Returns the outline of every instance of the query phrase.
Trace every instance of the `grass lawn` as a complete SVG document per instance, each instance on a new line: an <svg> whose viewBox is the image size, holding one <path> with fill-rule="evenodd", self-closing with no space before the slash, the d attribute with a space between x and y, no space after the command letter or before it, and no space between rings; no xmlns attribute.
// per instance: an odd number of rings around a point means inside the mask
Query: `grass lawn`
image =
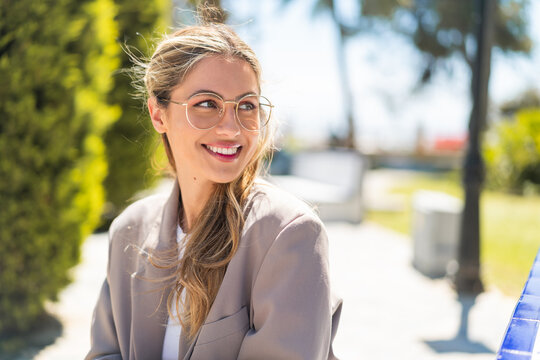
<svg viewBox="0 0 540 360"><path fill-rule="evenodd" d="M519 295L527 278L535 256L540 246L540 196L531 196L525 197L488 191L483 191L481 201L481 253L482 275L485 287L496 286L507 295L514 296ZM380 211L368 211L367 219L405 234L411 234L412 198L414 192L421 189L441 191L463 199L460 177L458 173L449 173L439 174L418 172L418 174L392 189L391 192L403 196L407 205L403 211L390 212Z"/></svg>

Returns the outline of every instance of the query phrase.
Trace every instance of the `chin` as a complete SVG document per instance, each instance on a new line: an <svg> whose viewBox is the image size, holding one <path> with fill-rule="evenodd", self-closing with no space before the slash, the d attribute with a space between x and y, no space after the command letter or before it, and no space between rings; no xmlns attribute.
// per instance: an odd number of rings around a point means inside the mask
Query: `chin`
<svg viewBox="0 0 540 360"><path fill-rule="evenodd" d="M235 180L240 177L242 173L238 173L240 174L220 174L215 176L211 178L211 181L217 184L225 184L233 182Z"/></svg>

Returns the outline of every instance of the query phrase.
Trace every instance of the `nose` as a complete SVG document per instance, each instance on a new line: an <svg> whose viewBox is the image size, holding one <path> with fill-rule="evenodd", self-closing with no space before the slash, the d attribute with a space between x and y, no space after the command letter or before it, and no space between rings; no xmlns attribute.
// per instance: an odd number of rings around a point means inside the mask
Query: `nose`
<svg viewBox="0 0 540 360"><path fill-rule="evenodd" d="M231 136L237 136L241 131L239 122L236 118L236 108L234 103L225 103L224 106L222 118L216 127L216 133Z"/></svg>

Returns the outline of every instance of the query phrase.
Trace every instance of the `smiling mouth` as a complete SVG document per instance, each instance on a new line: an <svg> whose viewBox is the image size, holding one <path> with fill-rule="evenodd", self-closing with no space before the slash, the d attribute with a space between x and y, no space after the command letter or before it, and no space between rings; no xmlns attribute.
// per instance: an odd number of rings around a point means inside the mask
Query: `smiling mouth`
<svg viewBox="0 0 540 360"><path fill-rule="evenodd" d="M238 157L242 149L242 146L238 145L229 147L219 147L208 145L203 145L204 148L212 155L213 155L218 158L224 160L233 160Z"/></svg>

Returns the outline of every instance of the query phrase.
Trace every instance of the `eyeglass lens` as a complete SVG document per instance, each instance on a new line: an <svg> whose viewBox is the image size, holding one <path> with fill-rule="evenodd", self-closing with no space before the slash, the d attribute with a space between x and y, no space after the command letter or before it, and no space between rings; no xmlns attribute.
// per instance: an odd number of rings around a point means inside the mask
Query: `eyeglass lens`
<svg viewBox="0 0 540 360"><path fill-rule="evenodd" d="M187 113L189 121L197 128L202 129L207 129L213 127L221 120L224 113L225 104L223 100L216 96L209 94L200 94L194 96L188 100L187 107ZM266 108L270 109L270 104L265 98L254 95L249 95L241 99L235 108L237 117L242 126L248 130L258 130L267 123L269 112Z"/></svg>

